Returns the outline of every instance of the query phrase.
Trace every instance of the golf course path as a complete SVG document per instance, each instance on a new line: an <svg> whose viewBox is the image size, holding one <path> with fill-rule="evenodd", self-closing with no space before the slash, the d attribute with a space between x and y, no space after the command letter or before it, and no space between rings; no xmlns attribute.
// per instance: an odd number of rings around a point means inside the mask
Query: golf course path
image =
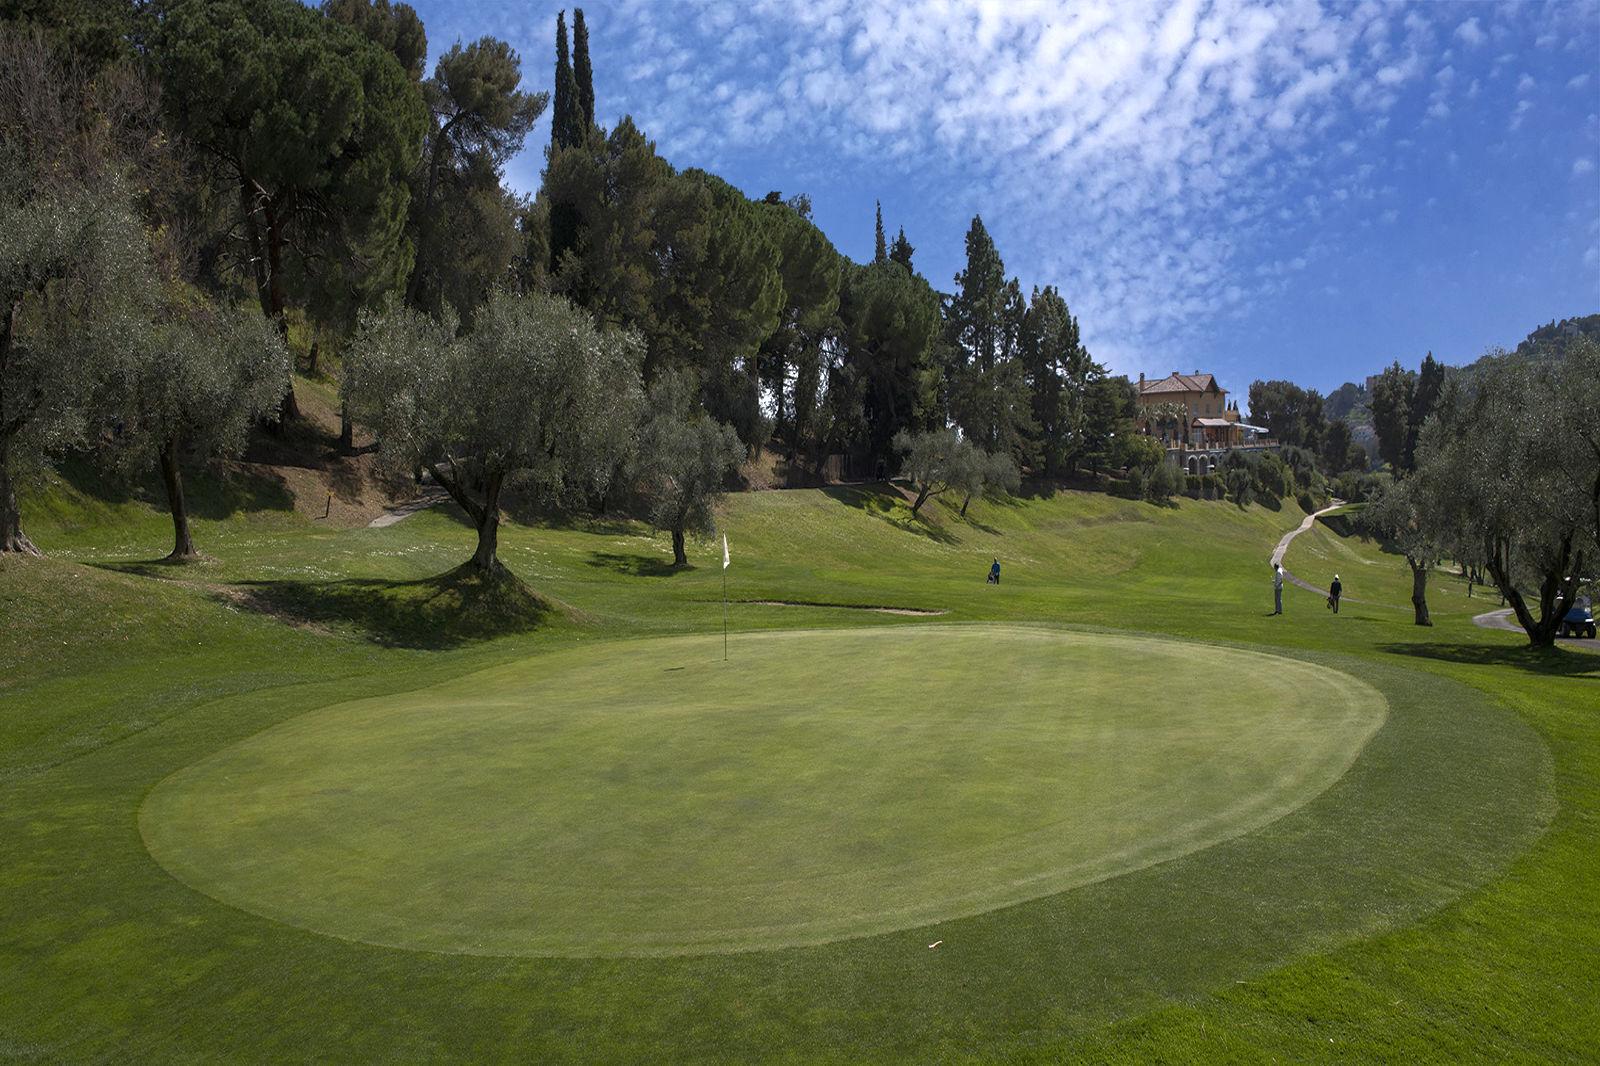
<svg viewBox="0 0 1600 1066"><path fill-rule="evenodd" d="M1272 553L1271 562L1275 566L1280 565L1289 546L1296 537L1310 529L1317 518L1343 506L1345 501L1333 500L1329 506L1307 515L1299 526L1282 537ZM1326 591L1314 589L1312 591Z"/></svg>
<svg viewBox="0 0 1600 1066"><path fill-rule="evenodd" d="M1344 506L1344 501L1334 500L1329 506L1308 515L1297 528L1284 535L1278 543L1272 555L1271 562L1275 565L1281 565L1288 547L1296 537L1310 529L1318 517ZM1298 577L1285 566L1283 575L1289 583L1322 596L1330 594L1327 588L1317 586ZM1352 596L1341 596L1343 602L1366 604L1376 606L1393 606L1386 604L1378 604Z"/></svg>
<svg viewBox="0 0 1600 1066"><path fill-rule="evenodd" d="M435 485L423 489L419 495L406 502L387 509L385 513L375 518L368 524L368 528L384 528L394 525L416 513L448 500L448 493Z"/></svg>
<svg viewBox="0 0 1600 1066"><path fill-rule="evenodd" d="M1513 612L1510 607L1475 615L1473 620L1476 625L1483 628L1498 629L1522 634L1522 628L1510 619ZM1600 639L1572 638L1561 638L1561 646L1571 646L1593 651L1600 651Z"/></svg>

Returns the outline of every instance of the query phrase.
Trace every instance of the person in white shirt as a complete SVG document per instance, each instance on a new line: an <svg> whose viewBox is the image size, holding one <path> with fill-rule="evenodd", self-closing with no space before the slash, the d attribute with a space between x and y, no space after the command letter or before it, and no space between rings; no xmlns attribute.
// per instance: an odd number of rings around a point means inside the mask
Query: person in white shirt
<svg viewBox="0 0 1600 1066"><path fill-rule="evenodd" d="M1283 596L1284 572L1280 564L1274 564L1274 576L1273 581L1275 608L1272 614L1280 616L1283 612Z"/></svg>

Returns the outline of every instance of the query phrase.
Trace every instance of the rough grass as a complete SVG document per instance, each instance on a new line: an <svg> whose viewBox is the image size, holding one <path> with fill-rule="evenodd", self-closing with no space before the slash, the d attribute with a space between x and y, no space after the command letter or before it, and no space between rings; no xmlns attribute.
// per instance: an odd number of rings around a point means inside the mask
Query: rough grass
<svg viewBox="0 0 1600 1066"><path fill-rule="evenodd" d="M1271 618L1270 548L1302 515L1187 501L1168 509L1076 492L1006 504L974 503L968 522L938 500L914 520L896 492L868 489L747 494L730 500L731 598L899 605L951 612L933 623L848 610L807 612L807 624L919 626L991 620L1129 629L1294 654L1363 677L1398 709L1337 786L1266 828L1161 865L936 927L794 950L668 959L489 959L385 949L302 931L219 904L168 876L142 847L135 812L159 780L241 740L321 706L412 691L533 655L619 637L720 631L720 547L696 546L690 568L672 571L666 541L625 522L506 529L504 559L545 603L570 605L495 639L416 640L404 602L471 554L472 532L447 510L426 513L384 530L333 531L288 511L201 518L196 535L213 560L193 568L124 569L166 551L167 520L134 500L89 516L90 501L30 509L30 534L54 559L0 562L0 876L0 1056L45 1060L564 1059L1284 1059L1579 1059L1592 1056L1600 1023L1600 875L1593 845L1600 818L1600 744L1594 731L1600 661L1573 651L1526 653L1515 635L1472 627L1474 609L1446 574L1435 579L1434 630L1409 625L1405 563L1315 529L1290 548L1288 566L1311 581L1337 567L1355 603L1335 619L1313 593L1286 589L1287 616ZM261 586L354 586L390 606L293 625L231 597ZM794 608L735 605L738 631L794 627ZM1173 700L1229 677L1168 677ZM982 583L994 555L1005 568L1001 587Z"/></svg>

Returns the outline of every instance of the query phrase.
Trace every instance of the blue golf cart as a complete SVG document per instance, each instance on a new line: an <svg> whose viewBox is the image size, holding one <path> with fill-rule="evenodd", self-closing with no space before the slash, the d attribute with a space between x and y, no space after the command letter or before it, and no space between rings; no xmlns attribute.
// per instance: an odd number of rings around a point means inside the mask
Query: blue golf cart
<svg viewBox="0 0 1600 1066"><path fill-rule="evenodd" d="M1574 602L1561 621L1558 631L1558 635L1566 637L1595 639L1596 635L1596 623L1587 597L1580 596L1575 598Z"/></svg>

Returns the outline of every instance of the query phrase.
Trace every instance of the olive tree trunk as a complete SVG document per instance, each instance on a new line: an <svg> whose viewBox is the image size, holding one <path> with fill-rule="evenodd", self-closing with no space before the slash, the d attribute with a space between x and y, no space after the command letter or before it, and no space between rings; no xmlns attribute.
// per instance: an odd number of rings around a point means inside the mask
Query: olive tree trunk
<svg viewBox="0 0 1600 1066"><path fill-rule="evenodd" d="M917 495L912 507L912 515L916 516L927 501L932 497L941 493L944 489L935 490L931 482L919 487Z"/></svg>
<svg viewBox="0 0 1600 1066"><path fill-rule="evenodd" d="M251 182L244 180L242 194L247 217L248 230L253 242L264 246L264 266L258 263L256 271L263 313L274 322L287 343L288 326L285 315L287 301L283 276L283 252L287 239L284 215L287 208L262 192L255 199L251 195ZM300 412L294 391L292 374L280 403L275 431L281 433L291 420L300 419ZM265 220L265 233L261 234L255 223L256 202Z"/></svg>
<svg viewBox="0 0 1600 1066"><path fill-rule="evenodd" d="M342 454L350 454L354 452L353 437L353 422L350 416L348 402L341 402L340 419L340 429L339 448Z"/></svg>
<svg viewBox="0 0 1600 1066"><path fill-rule="evenodd" d="M192 539L187 513L181 472L178 461L178 442L175 437L161 449L160 463L174 529L174 546L171 553L166 557L169 562L189 562L200 558Z"/></svg>
<svg viewBox="0 0 1600 1066"><path fill-rule="evenodd" d="M0 553L11 553L38 556L42 554L21 530L20 512L10 474L8 459L9 441L0 438Z"/></svg>
<svg viewBox="0 0 1600 1066"><path fill-rule="evenodd" d="M686 553L685 540L685 530L683 524L679 523L674 526L671 531L674 560L674 566L686 566L688 561Z"/></svg>
<svg viewBox="0 0 1600 1066"><path fill-rule="evenodd" d="M1408 555L1407 559L1413 574L1413 587L1411 599L1414 610L1414 624L1420 626L1431 626L1431 618L1426 599L1426 588L1428 573L1427 560L1418 560Z"/></svg>
<svg viewBox="0 0 1600 1066"><path fill-rule="evenodd" d="M430 464L429 469L437 483L441 485L472 519L478 535L477 545L469 565L483 575L494 577L503 574L504 570L497 557L499 515L499 501L505 477L504 470L486 471L483 482L483 501L474 499L462 483L452 461L449 473L437 464Z"/></svg>
<svg viewBox="0 0 1600 1066"><path fill-rule="evenodd" d="M1510 543L1503 538L1490 540L1486 547L1487 569L1501 593L1504 602L1509 603L1519 624L1524 630L1532 647L1550 647L1554 645L1565 612L1557 608L1558 602L1570 605L1576 589L1576 577L1583 570L1584 552L1578 551L1574 560L1573 546L1574 534L1569 532L1562 542L1555 558L1548 564L1539 588L1539 614L1536 618L1514 581L1510 559Z"/></svg>

